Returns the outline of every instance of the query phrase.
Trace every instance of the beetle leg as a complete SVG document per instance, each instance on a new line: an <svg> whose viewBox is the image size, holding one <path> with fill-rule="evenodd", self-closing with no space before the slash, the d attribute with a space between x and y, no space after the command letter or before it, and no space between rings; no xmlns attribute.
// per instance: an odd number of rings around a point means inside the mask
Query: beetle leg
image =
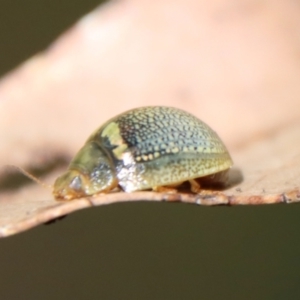
<svg viewBox="0 0 300 300"><path fill-rule="evenodd" d="M168 186L159 186L151 188L154 189L152 190L156 192L165 193L174 194L178 192L176 188Z"/></svg>
<svg viewBox="0 0 300 300"><path fill-rule="evenodd" d="M154 190L152 191L160 192L164 192L172 194L178 193L177 187L181 185L182 183L183 182L179 182L165 186L158 186L151 188Z"/></svg>
<svg viewBox="0 0 300 300"><path fill-rule="evenodd" d="M189 180L191 187L191 191L194 193L200 193L201 191L201 186L196 180L192 179L193 180Z"/></svg>

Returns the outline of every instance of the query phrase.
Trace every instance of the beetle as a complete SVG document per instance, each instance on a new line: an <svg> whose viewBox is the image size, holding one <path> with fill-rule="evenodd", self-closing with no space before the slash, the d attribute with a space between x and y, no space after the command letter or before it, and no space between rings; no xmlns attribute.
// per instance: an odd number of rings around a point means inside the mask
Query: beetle
<svg viewBox="0 0 300 300"><path fill-rule="evenodd" d="M71 162L66 172L55 180L53 191L54 197L58 200L68 200L95 195L101 193L107 193L118 187L127 192L151 189L158 191L178 185L185 181L190 181L192 192L199 192L200 186L194 179L210 175L214 178L221 178L233 164L232 160L225 146L217 134L206 124L188 112L172 107L154 106L133 109L123 113L109 120L92 134Z"/></svg>

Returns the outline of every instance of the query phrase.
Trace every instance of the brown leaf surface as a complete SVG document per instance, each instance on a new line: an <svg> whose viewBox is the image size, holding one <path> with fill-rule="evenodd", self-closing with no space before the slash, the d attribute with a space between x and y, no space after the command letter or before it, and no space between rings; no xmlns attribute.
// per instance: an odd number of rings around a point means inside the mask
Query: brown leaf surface
<svg viewBox="0 0 300 300"><path fill-rule="evenodd" d="M0 173L0 236L7 236L19 232L82 208L123 201L180 201L205 205L224 204L252 204L286 202L296 202L300 199L298 178L300 170L299 161L300 145L299 99L300 90L299 45L300 9L294 1L281 2L229 1L208 2L204 1L161 1L157 3L131 0L109 3L85 17L46 51L31 59L17 70L3 78L0 84L0 131L2 143L0 149L0 165L12 164L24 167L51 183L93 130L110 117L127 109L144 105L167 105L179 107L195 114L216 130L228 146L235 162L227 188L221 191L205 191L199 195L181 193L172 195L144 192L130 194L116 193L65 203L56 202L48 190L21 180L18 174L9 172L4 167Z"/></svg>

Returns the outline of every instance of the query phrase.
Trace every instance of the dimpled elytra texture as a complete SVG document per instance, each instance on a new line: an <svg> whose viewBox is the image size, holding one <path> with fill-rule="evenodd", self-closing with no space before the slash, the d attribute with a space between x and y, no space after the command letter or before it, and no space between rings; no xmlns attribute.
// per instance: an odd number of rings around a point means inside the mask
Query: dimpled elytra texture
<svg viewBox="0 0 300 300"><path fill-rule="evenodd" d="M114 165L119 184L127 192L174 184L226 170L231 167L232 161L227 150L217 134L204 123L189 113L175 108L157 106L140 108L129 111L110 120L94 133L90 139L98 142L110 155Z"/></svg>

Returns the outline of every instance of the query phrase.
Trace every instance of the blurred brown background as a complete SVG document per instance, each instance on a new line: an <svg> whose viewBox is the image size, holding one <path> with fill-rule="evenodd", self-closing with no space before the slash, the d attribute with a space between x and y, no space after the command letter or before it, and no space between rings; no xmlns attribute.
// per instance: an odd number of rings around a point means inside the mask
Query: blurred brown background
<svg viewBox="0 0 300 300"><path fill-rule="evenodd" d="M99 4L99 1L85 0L87 1L57 1L45 0L41 1L35 0L22 1L18 0L12 1L6 0L2 0L0 4L0 15L1 25L0 29L1 45L1 55L0 74L3 75L22 62L38 52L43 50L60 34L85 14L89 12Z"/></svg>
<svg viewBox="0 0 300 300"><path fill-rule="evenodd" d="M107 206L77 212L52 225L42 226L16 236L0 240L0 299L160 299L297 299L300 294L298 265L300 250L298 205L287 205L248 207L217 207L209 208L183 204L132 203ZM230 113L231 117L212 119L214 108L219 117L223 115L222 104L222 90L214 100L216 105L209 108L207 102L200 103L201 98L193 98L193 90L178 89L175 103L184 107L185 102L196 103L210 114L209 118L232 149L240 147L248 136L259 138L260 133L249 120L257 119L256 124L267 124L266 130L270 130L296 118L297 106L292 106L297 102L299 84L299 25L294 22L300 15L299 5L293 1L281 2L255 1L231 2L213 1L212 10L217 11L213 20L221 23L218 28L212 27L211 32L216 32L215 40L221 42L232 38L232 42L255 37L256 44L248 52L266 53L262 56L261 62L270 62L261 73L237 72L226 56L236 57L236 65L253 65L250 55L233 55L220 51L223 55L211 74L205 73L218 82L222 81L222 73L218 73L218 64L224 63L222 70L232 71L233 77L229 80L232 84L234 96L236 100ZM4 74L32 55L44 49L59 35L100 3L95 1L19 1L0 1L0 73ZM190 21L189 16L181 23L171 11L172 3L165 0L163 8L165 16L175 20L178 31ZM137 3L131 1L130 9L134 10L136 5L143 13L143 17L153 10L149 1ZM22 152L22 144L17 147L6 143L2 145L0 161L5 162L5 152ZM227 20L234 20L231 31L222 31ZM199 4L199 15L206 20L200 28L209 24ZM232 123L233 118L249 126L243 132L238 122ZM37 131L45 132L51 127L41 123ZM240 109L251 110L252 115L242 115L238 113ZM80 141L74 142L69 150L81 143L85 132L80 135ZM251 18L248 37L244 23ZM206 69L214 65L214 61L207 61L204 56L203 61L207 62ZM249 88L234 89L241 82ZM12 132L18 132L19 125L16 121ZM221 86L212 84L211 91L218 90ZM67 133L68 126L75 128L70 117L71 123L64 125ZM267 89L258 83L270 82ZM149 20L155 20L155 14L149 14ZM127 99L121 106L131 106ZM238 43L234 50L247 44ZM196 27L193 23L195 16L190 25L191 30ZM198 85L196 73L193 85ZM210 91L202 96L204 100L209 95ZM260 64L260 60L255 60L255 66ZM149 91L154 88L149 81ZM206 11L210 11L210 4L207 4ZM268 110L270 106L276 107L273 111ZM232 127L238 128L232 135ZM161 53L158 46L155 53ZM12 155L8 160L14 163ZM37 109L35 117L41 112ZM65 141L63 133L60 140ZM256 80L261 74L262 80ZM217 42L213 49L218 49ZM251 106L251 102L259 104ZM228 130L224 125L228 122ZM245 57L250 59L245 63Z"/></svg>

